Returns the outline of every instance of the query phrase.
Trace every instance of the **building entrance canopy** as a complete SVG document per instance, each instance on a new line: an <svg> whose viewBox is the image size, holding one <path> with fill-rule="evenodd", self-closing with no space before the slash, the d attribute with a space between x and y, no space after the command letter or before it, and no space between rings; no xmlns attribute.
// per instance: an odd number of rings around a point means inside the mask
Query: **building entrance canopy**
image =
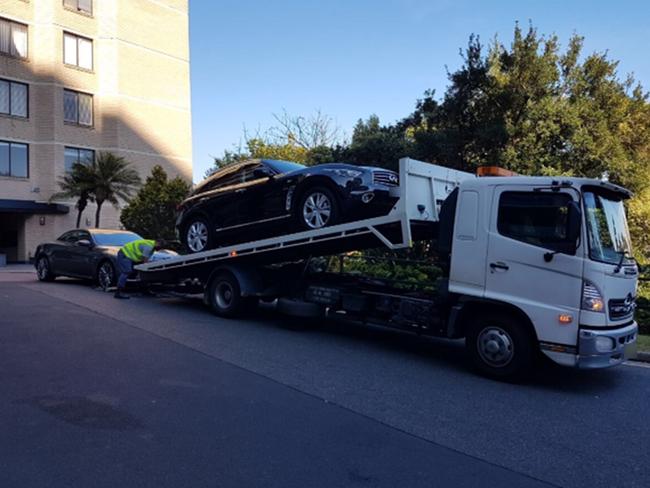
<svg viewBox="0 0 650 488"><path fill-rule="evenodd" d="M69 211L69 206L61 204L40 202L24 200L16 200L0 199L0 213L42 214L67 214Z"/></svg>

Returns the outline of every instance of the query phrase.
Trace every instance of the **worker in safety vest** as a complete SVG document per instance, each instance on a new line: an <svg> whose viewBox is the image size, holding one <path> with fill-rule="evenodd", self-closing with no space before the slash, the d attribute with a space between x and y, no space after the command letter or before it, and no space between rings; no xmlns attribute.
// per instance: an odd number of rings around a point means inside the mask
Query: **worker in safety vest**
<svg viewBox="0 0 650 488"><path fill-rule="evenodd" d="M114 298L125 299L131 298L123 292L124 291L128 277L133 271L134 264L139 264L147 262L152 256L155 251L161 249L161 242L155 240L139 239L128 243L119 250L117 257L117 264L119 272L119 276L117 284L117 289Z"/></svg>

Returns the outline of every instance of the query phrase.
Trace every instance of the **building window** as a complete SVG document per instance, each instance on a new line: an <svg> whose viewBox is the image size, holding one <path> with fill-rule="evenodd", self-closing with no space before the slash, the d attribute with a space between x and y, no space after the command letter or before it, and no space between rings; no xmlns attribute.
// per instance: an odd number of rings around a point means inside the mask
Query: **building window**
<svg viewBox="0 0 650 488"><path fill-rule="evenodd" d="M2 114L26 118L28 115L28 85L21 83L0 79L0 114Z"/></svg>
<svg viewBox="0 0 650 488"><path fill-rule="evenodd" d="M69 33L64 33L64 63L68 65L76 66L84 69L91 70L93 69L93 45L92 40Z"/></svg>
<svg viewBox="0 0 650 488"><path fill-rule="evenodd" d="M29 145L4 141L0 141L0 176L5 176L21 178L26 178L29 176L28 151L28 146Z"/></svg>
<svg viewBox="0 0 650 488"><path fill-rule="evenodd" d="M66 8L80 12L90 15L92 14L92 0L63 0L63 3Z"/></svg>
<svg viewBox="0 0 650 488"><path fill-rule="evenodd" d="M93 124L93 96L88 94L78 92L64 89L64 122L74 124L91 127Z"/></svg>
<svg viewBox="0 0 650 488"><path fill-rule="evenodd" d="M23 24L0 18L0 53L11 56L26 59L27 57L27 47L28 43L27 38L27 26Z"/></svg>
<svg viewBox="0 0 650 488"><path fill-rule="evenodd" d="M66 146L64 151L65 171L67 172L71 171L73 165L77 163L88 164L95 160L95 151L87 149L71 147Z"/></svg>

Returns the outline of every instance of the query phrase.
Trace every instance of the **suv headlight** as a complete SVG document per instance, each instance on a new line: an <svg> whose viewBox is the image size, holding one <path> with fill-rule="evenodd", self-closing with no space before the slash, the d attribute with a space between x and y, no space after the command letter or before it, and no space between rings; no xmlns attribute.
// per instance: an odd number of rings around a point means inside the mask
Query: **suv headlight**
<svg viewBox="0 0 650 488"><path fill-rule="evenodd" d="M598 289L594 284L587 280L583 281L582 302L582 309L587 311L598 312L604 313L605 309L604 302L602 295Z"/></svg>
<svg viewBox="0 0 650 488"><path fill-rule="evenodd" d="M355 178L360 176L364 173L362 171L346 169L334 169L330 170L327 170L337 175L338 176L350 178Z"/></svg>

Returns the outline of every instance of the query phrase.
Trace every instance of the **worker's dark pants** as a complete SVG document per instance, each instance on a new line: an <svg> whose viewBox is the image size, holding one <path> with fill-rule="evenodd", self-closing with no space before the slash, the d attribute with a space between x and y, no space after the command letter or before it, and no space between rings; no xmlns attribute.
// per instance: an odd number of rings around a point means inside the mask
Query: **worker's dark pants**
<svg viewBox="0 0 650 488"><path fill-rule="evenodd" d="M117 255L117 264L119 275L117 286L118 290L122 290L125 288L127 280L129 276L133 271L133 262L128 258L124 254L121 249Z"/></svg>

